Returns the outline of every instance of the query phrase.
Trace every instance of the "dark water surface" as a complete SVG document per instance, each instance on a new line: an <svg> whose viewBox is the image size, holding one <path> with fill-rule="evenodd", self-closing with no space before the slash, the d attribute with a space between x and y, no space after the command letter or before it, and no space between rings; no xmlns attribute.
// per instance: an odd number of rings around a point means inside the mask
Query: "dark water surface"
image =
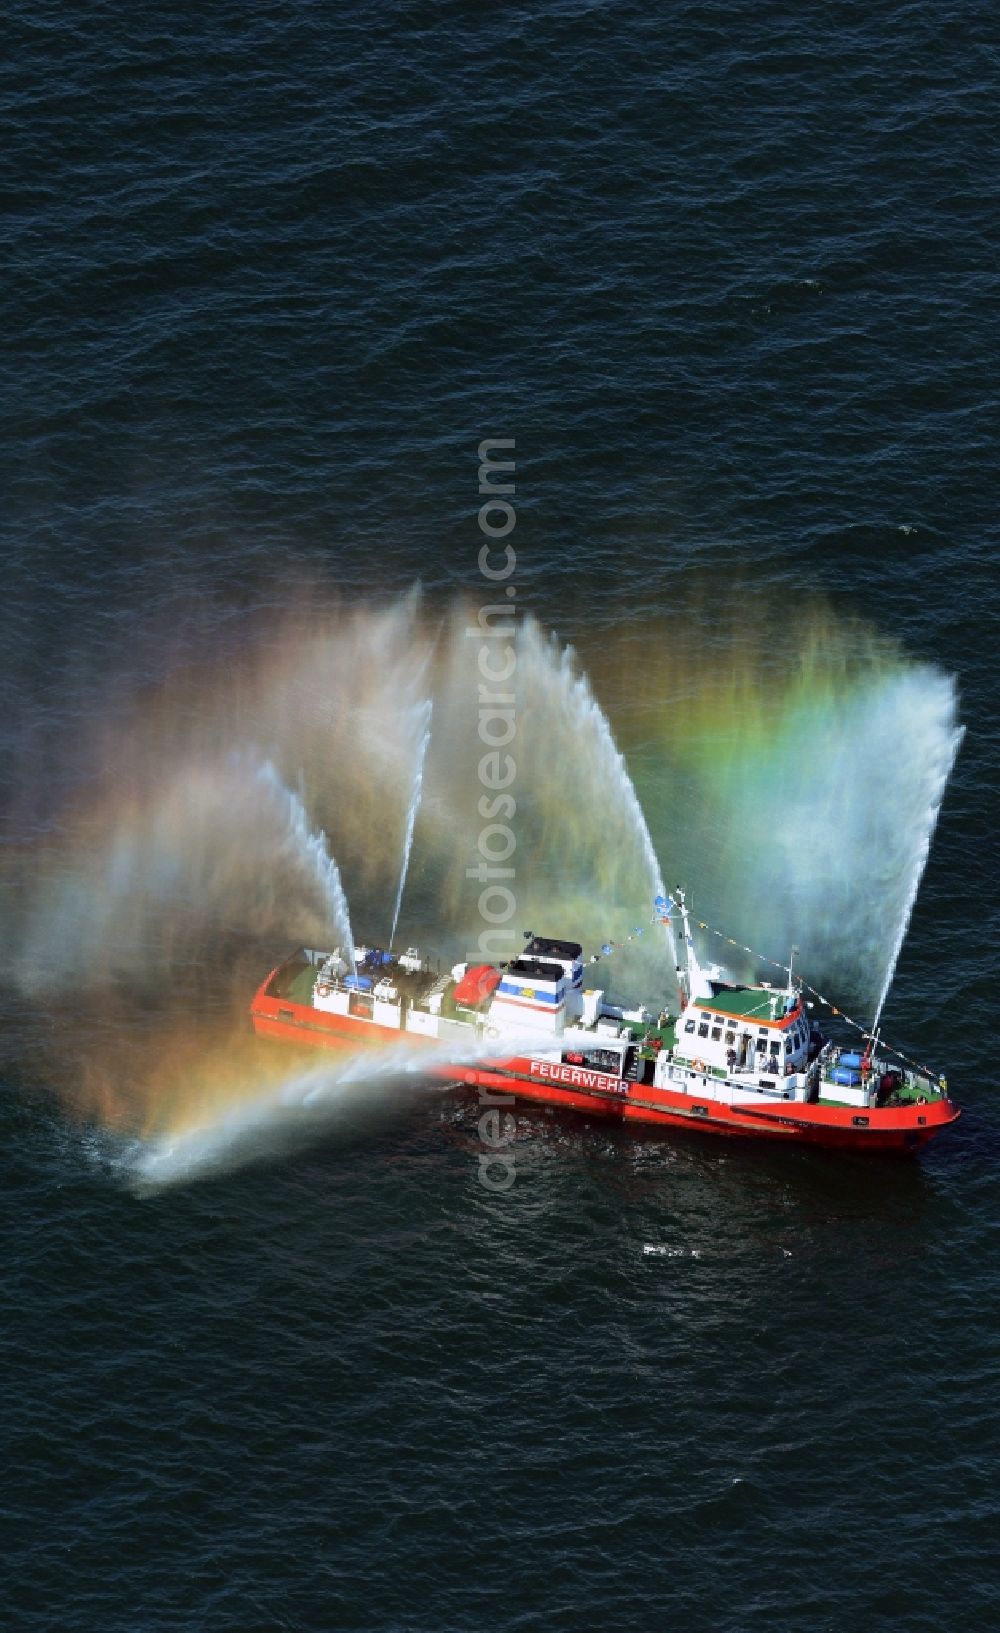
<svg viewBox="0 0 1000 1633"><path fill-rule="evenodd" d="M212 1179L136 1196L97 1135L68 1122L46 1092L40 1020L13 994L2 1001L2 1625L48 1633L552 1630L971 1630L996 1626L997 1131L991 1074L996 967L997 533L996 30L980 5L511 5L69 7L13 4L3 62L2 507L5 839L12 856L47 823L81 723L156 676L167 642L239 640L240 616L310 579L323 593L478 592L475 447L484 436L517 438L519 579L526 604L571 639L664 615L697 584L745 598L748 621L785 599L790 621L819 593L957 675L967 729L890 1007L893 1032L946 1066L965 1119L916 1165L684 1141L645 1142L539 1112L519 1116L517 1185L495 1196L477 1182L477 1105L438 1091L408 1097L373 1123L356 1105L310 1145Z"/></svg>

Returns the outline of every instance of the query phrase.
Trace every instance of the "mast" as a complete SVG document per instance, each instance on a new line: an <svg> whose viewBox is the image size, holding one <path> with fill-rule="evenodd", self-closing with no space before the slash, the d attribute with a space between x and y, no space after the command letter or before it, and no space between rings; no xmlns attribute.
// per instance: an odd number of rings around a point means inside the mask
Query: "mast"
<svg viewBox="0 0 1000 1633"><path fill-rule="evenodd" d="M690 1002L696 998L709 995L708 982L697 958L690 926L690 920L684 891L679 888L675 892L675 898L679 906L681 915L687 972L687 988L686 1000Z"/></svg>
<svg viewBox="0 0 1000 1633"><path fill-rule="evenodd" d="M791 944L788 971L788 982L786 990L785 1009L787 1014L795 1007L796 995L793 976L794 959L799 950L798 944Z"/></svg>

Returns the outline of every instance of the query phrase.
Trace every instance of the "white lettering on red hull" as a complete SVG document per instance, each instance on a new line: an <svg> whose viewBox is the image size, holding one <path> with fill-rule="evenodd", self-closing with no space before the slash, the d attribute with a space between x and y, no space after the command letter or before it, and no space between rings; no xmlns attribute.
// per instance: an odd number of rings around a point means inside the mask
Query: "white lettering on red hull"
<svg viewBox="0 0 1000 1633"><path fill-rule="evenodd" d="M604 1074L593 1072L571 1065L540 1061L532 1059L529 1064L532 1077L541 1077L549 1081L587 1089L593 1089L621 1093L627 1092L628 1085L620 1079Z"/></svg>

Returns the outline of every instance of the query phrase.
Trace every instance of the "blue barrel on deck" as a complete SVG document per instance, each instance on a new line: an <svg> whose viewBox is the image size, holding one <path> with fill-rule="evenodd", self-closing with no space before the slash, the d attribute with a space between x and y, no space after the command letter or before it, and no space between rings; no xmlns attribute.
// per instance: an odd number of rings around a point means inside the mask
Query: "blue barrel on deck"
<svg viewBox="0 0 1000 1633"><path fill-rule="evenodd" d="M838 1085L849 1086L857 1086L861 1081L860 1071L850 1069L842 1064L833 1069L830 1075L831 1081Z"/></svg>
<svg viewBox="0 0 1000 1633"><path fill-rule="evenodd" d="M853 1052L844 1052L840 1058L840 1063L847 1068L860 1068L862 1063L862 1057L859 1053Z"/></svg>
<svg viewBox="0 0 1000 1633"><path fill-rule="evenodd" d="M360 991L366 991L371 989L372 985L372 981L370 977L358 975L352 975L345 978L344 986L348 988Z"/></svg>

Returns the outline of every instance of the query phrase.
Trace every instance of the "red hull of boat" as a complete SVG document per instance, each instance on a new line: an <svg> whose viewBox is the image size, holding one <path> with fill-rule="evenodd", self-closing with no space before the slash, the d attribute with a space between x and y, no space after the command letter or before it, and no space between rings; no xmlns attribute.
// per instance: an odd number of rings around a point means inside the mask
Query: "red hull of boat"
<svg viewBox="0 0 1000 1633"><path fill-rule="evenodd" d="M505 1059L458 1063L428 1062L428 1074L501 1094L598 1115L628 1124L697 1130L715 1134L777 1140L864 1152L914 1152L961 1115L947 1099L916 1105L873 1108L860 1112L853 1108L796 1102L764 1102L758 1107L733 1107L711 1099L641 1084L626 1083L607 1075L517 1056ZM434 1047L437 1041L266 995L271 976L256 993L250 1012L257 1035L310 1047L336 1049L412 1044L416 1053Z"/></svg>

